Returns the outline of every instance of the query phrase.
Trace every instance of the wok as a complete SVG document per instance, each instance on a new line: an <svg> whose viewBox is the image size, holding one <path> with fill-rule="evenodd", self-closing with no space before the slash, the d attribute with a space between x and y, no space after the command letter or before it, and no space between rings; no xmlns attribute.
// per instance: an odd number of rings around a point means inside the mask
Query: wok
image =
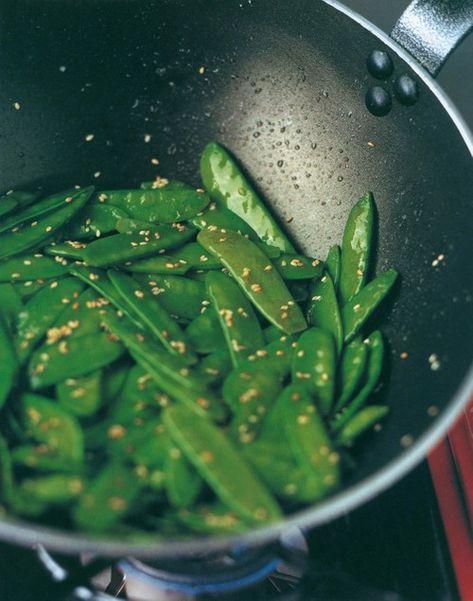
<svg viewBox="0 0 473 601"><path fill-rule="evenodd" d="M391 372L382 396L392 410L381 432L375 433L359 451L358 468L335 495L279 523L236 537L217 537L135 543L105 537L95 538L5 518L0 523L0 537L19 544L43 543L48 549L74 553L86 551L103 556L167 557L229 547L242 542L251 546L275 540L288 526L312 527L335 518L380 493L412 469L447 430L472 390L472 237L473 139L452 105L428 73L435 74L448 53L473 22L473 2L416 2L396 26L395 36L418 57L425 69L396 42L337 2L310 0L165 0L144 2L128 0L14 0L2 3L0 47L0 188L42 188L45 192L91 182L104 188L136 185L159 174L198 183L198 155L209 140L219 140L236 155L283 222L304 252L323 257L331 244L340 240L348 210L364 191L373 190L379 213L378 271L394 265L403 277L384 329L388 341ZM365 92L378 82L367 72L366 58L374 48L389 51L395 72L383 85L390 87L393 79L405 72L418 82L419 100L411 107L394 100L390 114L376 118L365 108ZM417 38L411 28L429 20L436 35ZM432 354L441 368L432 370ZM448 18L448 28L438 25L442 18ZM84 141L92 132L93 142Z"/></svg>

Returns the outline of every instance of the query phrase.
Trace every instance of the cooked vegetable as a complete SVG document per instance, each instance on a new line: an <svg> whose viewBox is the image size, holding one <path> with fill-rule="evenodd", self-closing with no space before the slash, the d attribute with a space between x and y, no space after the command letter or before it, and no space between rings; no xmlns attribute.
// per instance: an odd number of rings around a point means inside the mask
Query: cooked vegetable
<svg viewBox="0 0 473 601"><path fill-rule="evenodd" d="M137 539L154 528L156 535L235 533L283 519L284 514L334 493L341 484L350 447L389 411L386 406L368 404L380 381L383 367L383 338L380 331L368 332L369 319L395 284L398 273L391 269L368 282L374 235L374 200L368 193L350 211L341 247L332 246L325 262L298 253L226 149L211 143L202 155L201 170L206 191L175 180L159 178L136 189L110 190L93 194L93 187L68 190L38 201L34 193L12 192L0 199L0 407L4 416L0 441L0 502L9 513L55 525L60 522L94 534L115 533Z"/></svg>

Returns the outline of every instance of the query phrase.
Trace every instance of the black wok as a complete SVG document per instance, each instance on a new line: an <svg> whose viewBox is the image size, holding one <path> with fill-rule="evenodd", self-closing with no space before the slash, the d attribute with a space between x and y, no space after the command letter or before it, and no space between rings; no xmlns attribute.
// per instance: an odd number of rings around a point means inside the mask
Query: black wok
<svg viewBox="0 0 473 601"><path fill-rule="evenodd" d="M294 218L287 226L303 250L323 258L329 246L340 239L344 221L352 204L366 189L373 190L379 211L378 271L395 265L403 279L384 330L390 345L391 374L382 396L392 410L382 431L374 434L358 454L359 467L336 495L278 524L238 538L251 545L273 540L289 525L314 526L332 519L380 493L417 464L452 423L472 389L472 237L473 140L455 110L427 72L387 36L340 5L316 0L165 0L144 2L127 0L14 0L2 3L0 47L0 189L42 187L45 191L92 182L105 188L134 185L157 174L198 182L198 155L207 141L219 140L240 158L255 182L282 220ZM203 539L132 544L109 538L93 538L6 519L0 523L0 537L22 544L43 543L47 548L69 552L88 551L102 555L169 556L197 552L203 548ZM366 57L375 48L389 51L396 70L385 85L404 72L418 82L419 101L407 107L395 100L391 112L381 119L367 112L364 99L367 89L376 82L366 70ZM444 31L459 39L473 21L473 4L469 2L441 2L452 21ZM404 27L398 26L397 34L435 73L448 50L424 52L426 40L416 49ZM207 538L205 549L229 548L237 539ZM435 355L441 368L433 370L431 355ZM440 255L445 255L436 267L431 264ZM95 137L91 143L84 140L91 132Z"/></svg>

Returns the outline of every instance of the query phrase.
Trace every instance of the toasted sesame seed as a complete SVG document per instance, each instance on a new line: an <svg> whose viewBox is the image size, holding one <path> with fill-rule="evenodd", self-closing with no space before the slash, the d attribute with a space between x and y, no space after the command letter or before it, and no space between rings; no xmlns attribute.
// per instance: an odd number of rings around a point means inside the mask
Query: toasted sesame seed
<svg viewBox="0 0 473 601"><path fill-rule="evenodd" d="M85 140L86 142L90 142L94 140L95 136L93 133L90 133L85 136Z"/></svg>
<svg viewBox="0 0 473 601"><path fill-rule="evenodd" d="M113 496L108 499L107 502L108 507L113 511L122 511L126 509L128 505L128 504L124 498L117 496Z"/></svg>
<svg viewBox="0 0 473 601"><path fill-rule="evenodd" d="M258 293L262 291L262 287L261 285L257 283L254 283L250 285L250 288L253 292Z"/></svg>
<svg viewBox="0 0 473 601"><path fill-rule="evenodd" d="M155 158L152 158L151 161L152 164L155 165L159 165L159 159Z"/></svg>
<svg viewBox="0 0 473 601"><path fill-rule="evenodd" d="M400 353L400 358L403 359L407 359L408 357L408 353L404 351Z"/></svg>

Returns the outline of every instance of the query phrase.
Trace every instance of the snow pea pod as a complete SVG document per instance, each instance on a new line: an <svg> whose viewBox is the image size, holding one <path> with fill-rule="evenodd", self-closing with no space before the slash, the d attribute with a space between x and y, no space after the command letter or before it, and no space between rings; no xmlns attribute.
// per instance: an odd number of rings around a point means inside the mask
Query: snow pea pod
<svg viewBox="0 0 473 601"><path fill-rule="evenodd" d="M349 404L338 413L330 423L331 428L334 432L338 432L358 411L363 405L374 390L378 382L382 372L384 353L384 343L382 335L380 331L375 331L366 339L365 343L369 350L368 360L366 373L363 385L357 394Z"/></svg>
<svg viewBox="0 0 473 601"><path fill-rule="evenodd" d="M193 320L186 328L186 334L196 352L203 354L212 353L223 346L225 343L225 337L216 311L213 306L205 308L207 309Z"/></svg>
<svg viewBox="0 0 473 601"><path fill-rule="evenodd" d="M329 274L332 279L335 289L337 290L339 285L341 264L341 248L337 245L335 245L330 248L325 263L325 268Z"/></svg>
<svg viewBox="0 0 473 601"><path fill-rule="evenodd" d="M31 255L26 255L14 257L0 262L0 281L7 282L12 281L26 281L44 278L48 279L68 274L67 262L59 262L40 253Z"/></svg>
<svg viewBox="0 0 473 601"><path fill-rule="evenodd" d="M45 397L31 393L24 393L21 397L24 424L33 439L44 444L62 457L67 459L74 463L82 462L84 457L84 444L82 430L76 418L60 407L53 401Z"/></svg>
<svg viewBox="0 0 473 601"><path fill-rule="evenodd" d="M82 529L90 531L101 531L111 528L121 520L130 510L140 494L141 486L139 479L130 468L118 462L114 462L105 467L99 474L85 489L73 511L74 522Z"/></svg>
<svg viewBox="0 0 473 601"><path fill-rule="evenodd" d="M373 426L388 413L389 409L387 406L372 405L362 409L357 413L348 421L344 425L339 432L335 440L335 444L342 446L351 446L356 439Z"/></svg>
<svg viewBox="0 0 473 601"><path fill-rule="evenodd" d="M189 412L184 405L176 405L163 410L163 420L171 437L195 467L198 472L214 491L222 502L244 519L254 523L271 522L281 519L282 513L277 503L246 461L221 430L206 419Z"/></svg>
<svg viewBox="0 0 473 601"><path fill-rule="evenodd" d="M176 321L160 303L158 298L128 275L112 270L108 270L108 277L129 308L148 331L152 333L171 354L185 358L187 363L195 363L197 359L186 335Z"/></svg>
<svg viewBox="0 0 473 601"><path fill-rule="evenodd" d="M123 354L124 350L123 346L107 333L99 332L100 333L78 336L72 336L47 350L39 349L33 353L28 366L28 371L31 387L36 390L59 383L66 378L75 378L110 364Z"/></svg>
<svg viewBox="0 0 473 601"><path fill-rule="evenodd" d="M18 316L17 334L15 340L15 347L21 363L25 362L34 348L46 333L48 329L60 316L65 311L69 304L77 300L84 287L83 283L73 278L66 278L52 283L38 291L24 306Z"/></svg>
<svg viewBox="0 0 473 601"><path fill-rule="evenodd" d="M16 380L19 365L8 327L3 315L0 314L0 400L0 408L4 405Z"/></svg>
<svg viewBox="0 0 473 601"><path fill-rule="evenodd" d="M303 255L282 253L280 257L273 261L273 264L281 275L286 280L297 280L310 279L321 276L323 271L324 265L319 259L313 259Z"/></svg>
<svg viewBox="0 0 473 601"><path fill-rule="evenodd" d="M210 416L218 420L224 419L225 415L224 407L220 403L202 384L199 380L190 373L189 369L180 357L171 355L157 347L146 335L146 333L134 327L132 323L111 313L107 313L104 317L104 321L110 330L121 339L134 359L152 376L160 389L174 399L183 402L192 412Z"/></svg>
<svg viewBox="0 0 473 601"><path fill-rule="evenodd" d="M165 255L158 255L132 262L128 262L120 267L132 273L157 274L162 274L185 275L191 267L186 263L181 262L169 254Z"/></svg>
<svg viewBox="0 0 473 601"><path fill-rule="evenodd" d="M5 232L32 220L43 216L51 212L64 206L64 203L71 203L84 192L90 189L86 188L82 190L71 189L57 193L27 207L3 220L0 225L0 233Z"/></svg>
<svg viewBox="0 0 473 601"><path fill-rule="evenodd" d="M343 307L341 312L346 343L350 341L359 331L368 318L370 317L390 291L396 281L398 274L396 270L390 269L379 276L370 282L357 294L348 301Z"/></svg>
<svg viewBox="0 0 473 601"><path fill-rule="evenodd" d="M171 445L168 450L166 460L164 466L164 485L167 497L170 503L173 507L180 508L190 507L194 504L202 489L203 481L183 453L175 445Z"/></svg>
<svg viewBox="0 0 473 601"><path fill-rule="evenodd" d="M77 378L68 378L56 385L56 395L59 405L74 415L81 417L89 416L95 414L99 408L101 403L101 392L102 374L101 370L97 370Z"/></svg>
<svg viewBox="0 0 473 601"><path fill-rule="evenodd" d="M209 384L214 384L218 383L222 380L229 374L233 367L230 354L226 345L201 359L201 360L195 368L195 374L205 382Z"/></svg>
<svg viewBox="0 0 473 601"><path fill-rule="evenodd" d="M367 346L360 338L356 338L344 348L339 368L339 386L340 390L334 410L336 412L343 408L356 392L361 382L365 369L369 351Z"/></svg>
<svg viewBox="0 0 473 601"><path fill-rule="evenodd" d="M122 209L136 219L153 223L169 223L185 221L190 219L205 208L210 202L208 195L201 190L197 190L188 185L183 184L156 188L125 190L111 190L98 193L98 199L107 204L114 205Z"/></svg>
<svg viewBox="0 0 473 601"><path fill-rule="evenodd" d="M93 192L93 187L89 187L82 190L78 191L73 195L62 199L63 206L40 217L36 220L29 221L22 224L18 229L14 228L8 232L5 232L0 235L0 259L5 259L18 254L28 251L42 243L44 243L58 230L66 223L71 220L80 209L87 203Z"/></svg>
<svg viewBox="0 0 473 601"><path fill-rule="evenodd" d="M202 282L179 276L173 275L154 275L142 277L136 276L137 281L145 281L150 288L153 295L157 296L162 306L172 315L185 319L192 320L200 315L204 307L210 304L205 286Z"/></svg>
<svg viewBox="0 0 473 601"><path fill-rule="evenodd" d="M112 232L116 230L117 222L121 219L127 218L129 215L124 211L116 206L99 203L96 203L92 200L76 217L73 222L69 223L66 227L63 233L63 238L74 240L80 240L86 238L100 237L103 234Z"/></svg>
<svg viewBox="0 0 473 601"><path fill-rule="evenodd" d="M47 504L66 504L72 502L82 493L84 486L83 478L77 475L61 474L53 474L51 475L24 479L19 486L19 491L30 497L34 500Z"/></svg>
<svg viewBox="0 0 473 601"><path fill-rule="evenodd" d="M27 191L13 190L3 196L0 200L0 205L5 198L12 199L15 201L17 207L25 208L29 206L39 197L39 193Z"/></svg>
<svg viewBox="0 0 473 601"><path fill-rule="evenodd" d="M374 224L374 215L375 209L372 195L369 191L356 203L350 212L345 226L342 245L339 288L339 295L342 306L361 290L367 278L370 260L373 249L372 243Z"/></svg>
<svg viewBox="0 0 473 601"><path fill-rule="evenodd" d="M260 241L259 237L249 224L235 213L224 206L212 202L203 212L199 213L194 217L190 221L194 226L201 230L209 228L225 229L237 232L252 239L255 242Z"/></svg>
<svg viewBox="0 0 473 601"><path fill-rule="evenodd" d="M294 247L262 201L258 196L230 154L221 146L215 143L211 143L206 146L201 156L200 169L202 180L212 199L235 213L250 225L262 241L279 248L284 252L295 252Z"/></svg>
<svg viewBox="0 0 473 601"><path fill-rule="evenodd" d="M114 306L125 314L130 319L137 324L135 314L130 310L129 305L125 302L112 283L109 278L106 271L100 269L90 268L79 265L70 266L70 273L84 282L88 284Z"/></svg>
<svg viewBox="0 0 473 601"><path fill-rule="evenodd" d="M285 430L289 443L299 465L308 471L318 484L318 490L314 492L313 501L322 498L334 490L340 482L340 459L339 454L333 451L331 442L322 419L307 393L305 387L298 385L292 385L286 390L287 400L284 406Z"/></svg>
<svg viewBox="0 0 473 601"><path fill-rule="evenodd" d="M272 323L288 334L298 332L305 329L307 325L300 309L295 302L283 280L260 249L249 240L237 233L228 231L212 231L206 230L198 233L198 242L218 258L234 277L237 282L259 311Z"/></svg>
<svg viewBox="0 0 473 601"><path fill-rule="evenodd" d="M14 464L29 468L33 468L37 472L53 472L76 473L83 471L83 463L81 459L72 461L70 457L65 455L56 449L42 443L35 445L23 445L15 447L11 452L11 458Z"/></svg>
<svg viewBox="0 0 473 601"><path fill-rule="evenodd" d="M9 195L5 195L0 198L0 217L4 217L4 216L9 214L15 210L18 206L18 202L14 197L10 199Z"/></svg>
<svg viewBox="0 0 473 601"><path fill-rule="evenodd" d="M163 249L170 249L182 245L195 236L195 230L189 228L182 224L175 224L176 227L166 224L155 226L154 231L146 229L132 234L125 233L113 235L99 239L89 244L84 250L82 255L85 262L89 265L97 267L107 266L143 258L157 253Z"/></svg>
<svg viewBox="0 0 473 601"><path fill-rule="evenodd" d="M264 346L264 339L259 322L250 303L237 284L226 275L220 272L212 272L207 275L206 282L207 290L216 310L219 320L234 366L237 366L241 359Z"/></svg>
<svg viewBox="0 0 473 601"><path fill-rule="evenodd" d="M14 331L16 327L17 316L21 311L23 306L21 297L15 287L9 283L0 283L0 297L1 301L0 314L10 332Z"/></svg>
<svg viewBox="0 0 473 601"><path fill-rule="evenodd" d="M326 272L321 279L312 283L310 289L311 302L308 311L308 320L311 325L319 328L331 333L335 341L336 345L337 353L340 353L343 345L343 326L334 285L330 275Z"/></svg>
<svg viewBox="0 0 473 601"><path fill-rule="evenodd" d="M54 243L44 248L43 251L48 255L60 257L67 259L82 261L83 259L83 251L87 245L86 243L75 240L67 240L62 243Z"/></svg>
<svg viewBox="0 0 473 601"><path fill-rule="evenodd" d="M333 336L329 332L313 327L302 334L298 341L298 349L293 358L292 371L293 381L305 385L310 393L315 399L318 407L323 415L327 415L332 407L335 386L336 360L336 354Z"/></svg>
<svg viewBox="0 0 473 601"><path fill-rule="evenodd" d="M233 511L229 509L226 505L219 502L216 502L211 505L199 505L191 510L187 509L182 509L177 513L177 517L181 523L194 531L204 533L215 534L222 533L236 533L243 532L248 529L248 523L243 520Z"/></svg>

